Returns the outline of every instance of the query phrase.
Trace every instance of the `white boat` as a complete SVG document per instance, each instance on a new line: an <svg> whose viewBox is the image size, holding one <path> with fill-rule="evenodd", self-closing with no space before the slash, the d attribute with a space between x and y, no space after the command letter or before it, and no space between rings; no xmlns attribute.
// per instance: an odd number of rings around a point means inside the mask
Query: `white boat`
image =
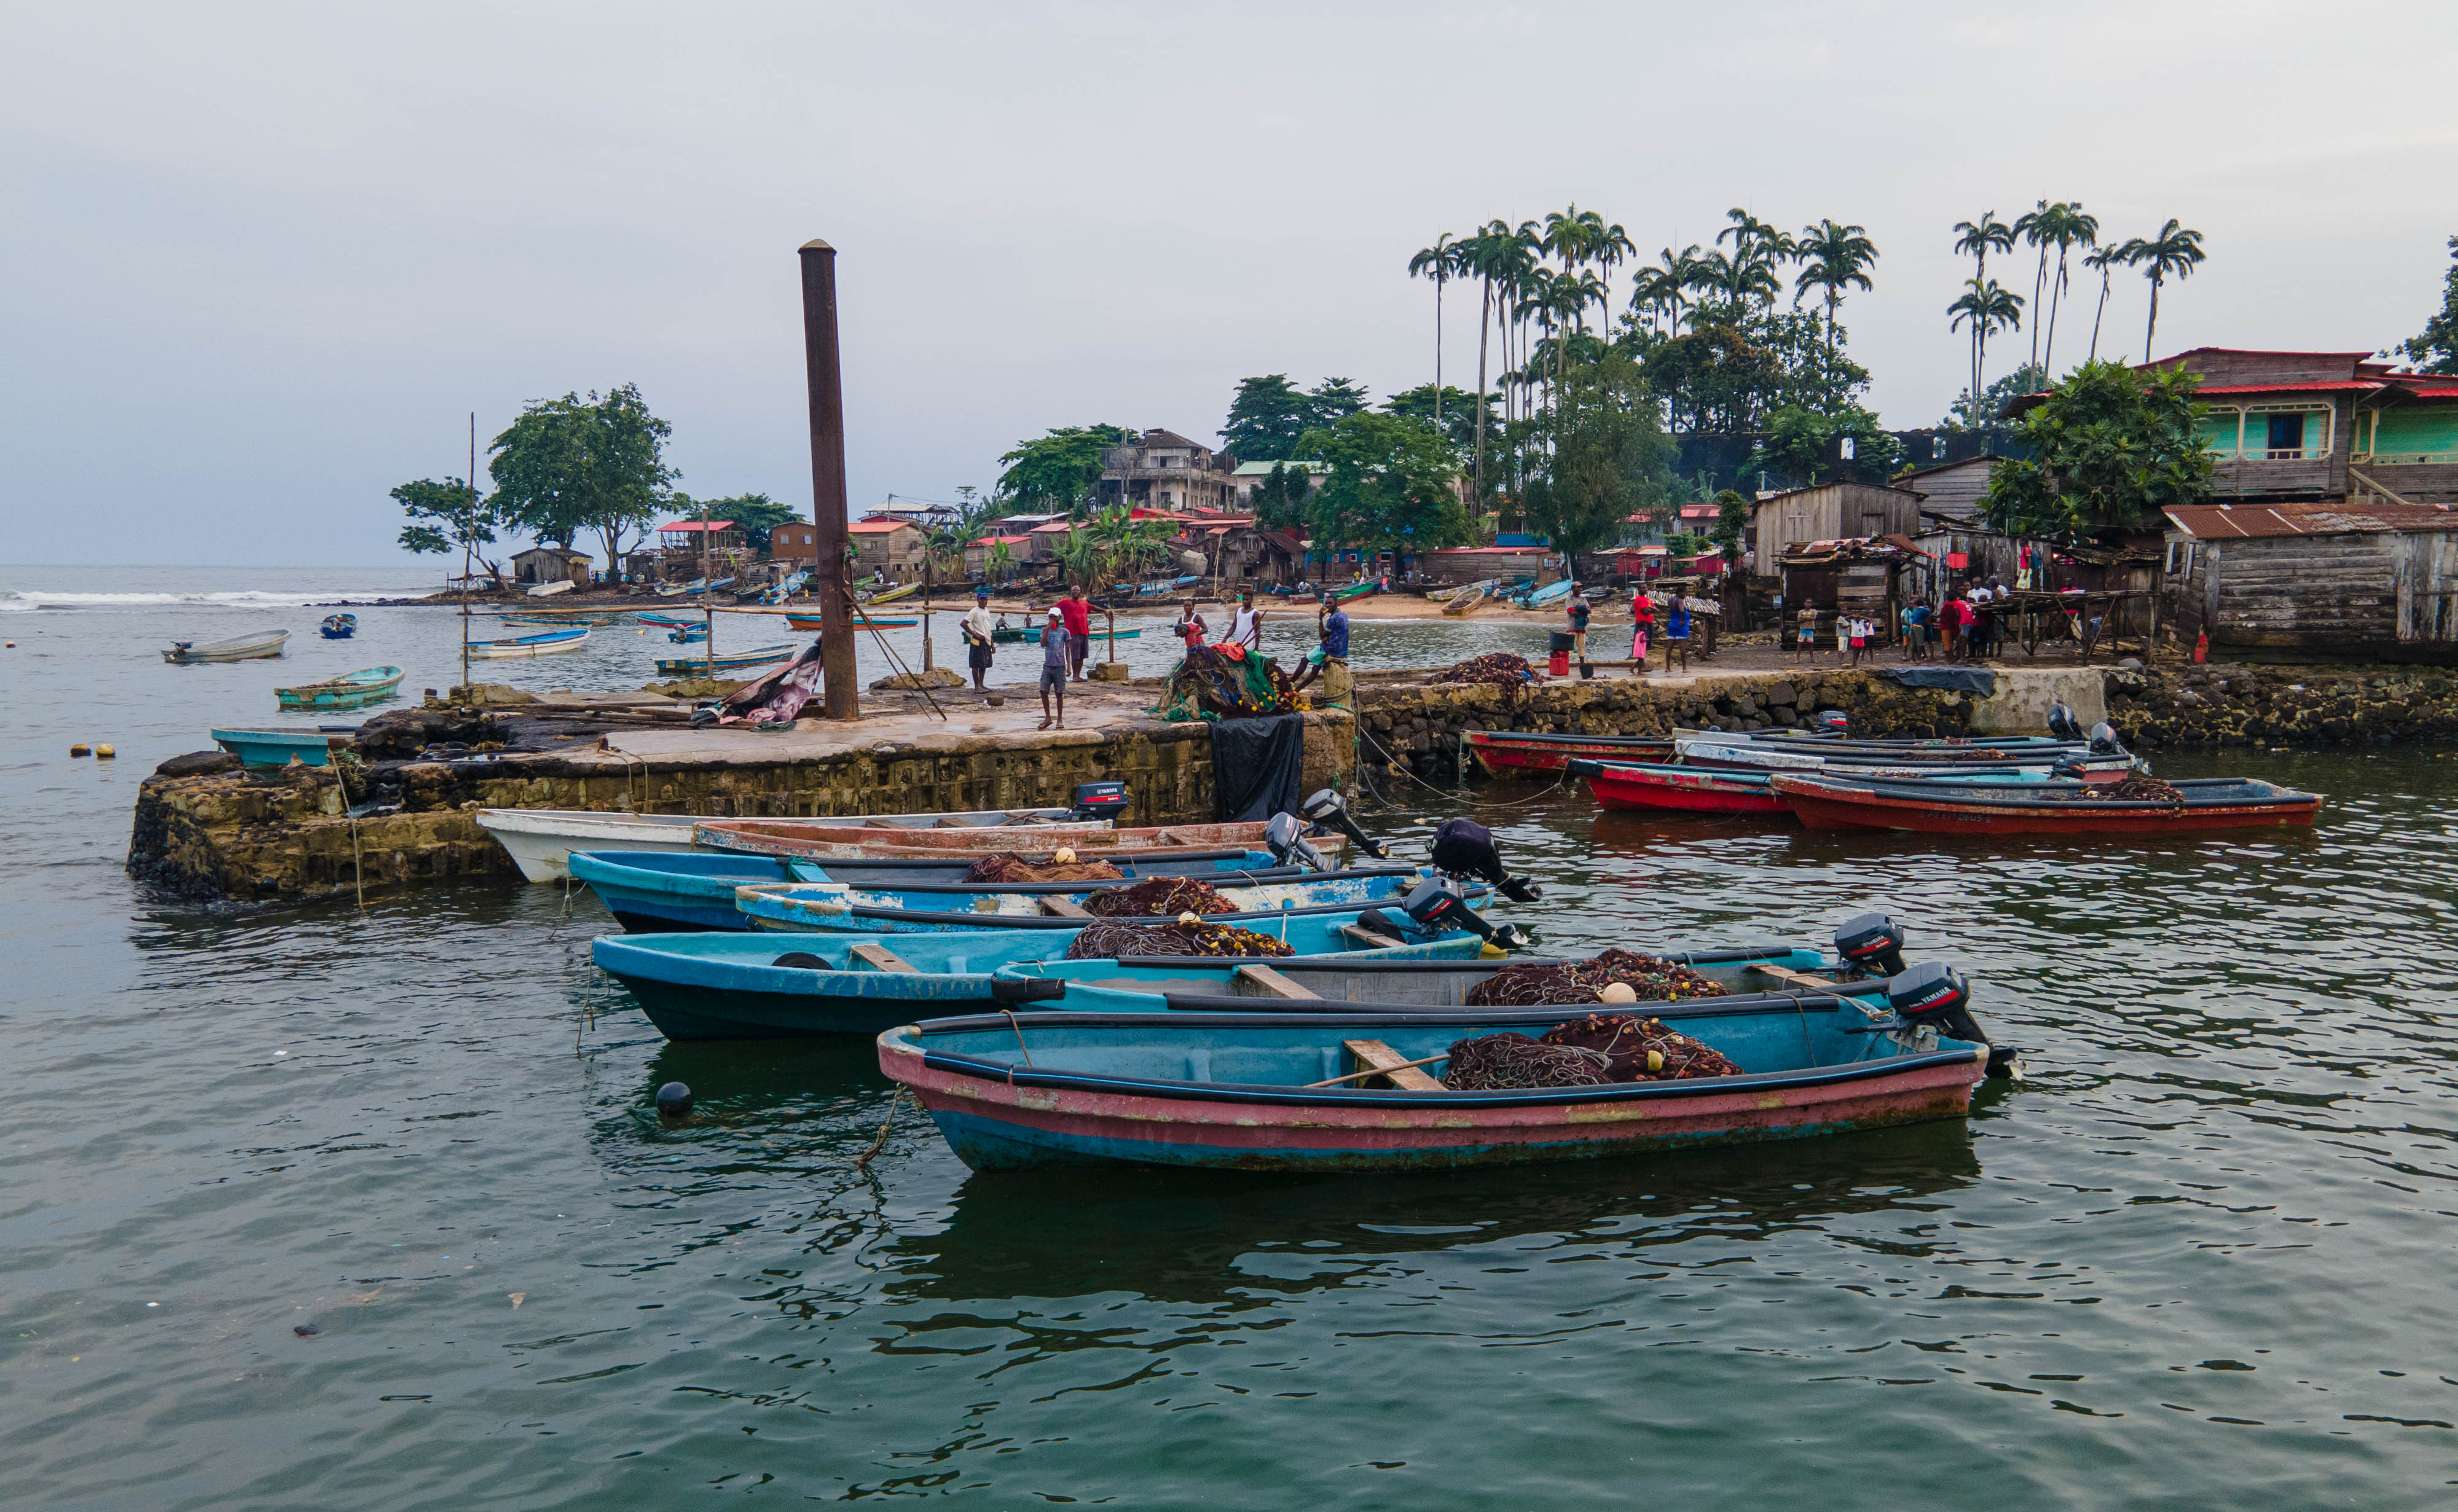
<svg viewBox="0 0 2458 1512"><path fill-rule="evenodd" d="M527 596L537 597L551 596L570 591L575 585L568 578L542 583L530 588L526 591Z"/></svg>
<svg viewBox="0 0 2458 1512"><path fill-rule="evenodd" d="M525 657L576 650L587 640L591 632L586 626L523 637L470 643L467 652L471 657L488 658Z"/></svg>
<svg viewBox="0 0 2458 1512"><path fill-rule="evenodd" d="M218 663L281 656L289 633L288 630L273 630L204 643L176 641L162 653L166 662L175 664Z"/></svg>
<svg viewBox="0 0 2458 1512"><path fill-rule="evenodd" d="M568 860L573 850L677 852L694 850L693 826L707 817L561 810L487 809L479 811L475 820L506 849L526 880L533 882L561 881L569 877Z"/></svg>

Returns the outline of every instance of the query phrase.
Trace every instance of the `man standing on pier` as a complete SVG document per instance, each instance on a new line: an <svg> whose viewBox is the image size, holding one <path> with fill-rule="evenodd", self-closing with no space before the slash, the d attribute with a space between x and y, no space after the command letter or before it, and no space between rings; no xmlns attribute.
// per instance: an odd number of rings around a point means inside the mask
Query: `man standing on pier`
<svg viewBox="0 0 2458 1512"><path fill-rule="evenodd" d="M1039 686L1044 717L1037 729L1064 728L1064 703L1070 673L1070 661L1074 654L1060 606L1054 604L1048 612L1042 635L1043 656Z"/></svg>
<svg viewBox="0 0 2458 1512"><path fill-rule="evenodd" d="M968 648L968 656L973 686L978 691L986 691L985 677L992 663L994 619L989 610L989 590L985 587L977 590L974 608L965 615L960 625L960 632Z"/></svg>

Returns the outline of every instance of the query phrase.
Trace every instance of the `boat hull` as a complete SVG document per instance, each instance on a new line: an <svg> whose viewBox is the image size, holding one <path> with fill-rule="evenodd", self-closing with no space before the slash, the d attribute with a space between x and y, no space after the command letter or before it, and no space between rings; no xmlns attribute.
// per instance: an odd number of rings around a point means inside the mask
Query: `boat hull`
<svg viewBox="0 0 2458 1512"><path fill-rule="evenodd" d="M932 933L957 930L1080 930L1089 920L1047 912L1044 901L1062 900L1081 904L1091 894L898 891L835 883L747 883L737 889L736 903L756 929L778 932ZM1239 905L1231 911L1205 915L1205 921L1272 933L1281 922L1310 915L1353 918L1367 908L1398 904L1415 880L1412 876L1384 874L1333 879L1294 879L1221 888L1223 898ZM1118 922L1150 924L1172 922L1176 916L1118 917ZM1489 890L1478 886L1465 890L1471 902L1482 899Z"/></svg>
<svg viewBox="0 0 2458 1512"><path fill-rule="evenodd" d="M572 631L552 632L537 636L471 643L467 648L467 654L474 658L489 659L520 658L575 651L588 642L591 632L585 628Z"/></svg>
<svg viewBox="0 0 2458 1512"><path fill-rule="evenodd" d="M1083 822L1024 822L911 826L888 820L854 824L813 821L710 820L699 825L697 838L706 846L773 855L861 855L869 847L887 845L914 851L940 850L984 854L1006 851L1046 853L1062 846L1087 852L1179 847L1213 848L1259 848L1263 841L1262 822L1226 822L1117 829L1105 820Z"/></svg>
<svg viewBox="0 0 2458 1512"><path fill-rule="evenodd" d="M1645 761L1668 756L1673 749L1672 737L1552 735L1473 731L1466 733L1469 750L1489 777L1561 771L1570 760Z"/></svg>
<svg viewBox="0 0 2458 1512"><path fill-rule="evenodd" d="M1607 764L1586 780L1600 806L1609 810L1784 816L1791 813L1790 801L1773 791L1766 777L1744 773L1668 767L1641 767Z"/></svg>
<svg viewBox="0 0 2458 1512"><path fill-rule="evenodd" d="M277 770L287 766L294 758L305 766L320 767L330 765L330 746L326 735L314 732L217 730L210 731L211 737L225 751L238 756L245 767L260 770Z"/></svg>
<svg viewBox="0 0 2458 1512"><path fill-rule="evenodd" d="M1950 835L2158 835L2250 828L2311 826L2322 800L2312 794L2259 802L2190 801L2181 807L2152 802L2084 800L2058 801L1916 795L1780 774L1771 781L1806 826L1823 829L1891 830Z"/></svg>
<svg viewBox="0 0 2458 1512"><path fill-rule="evenodd" d="M316 710L349 709L394 696L405 674L400 668L385 668L324 683L277 689L276 694L280 708Z"/></svg>
<svg viewBox="0 0 2458 1512"><path fill-rule="evenodd" d="M213 664L282 656L288 634L286 630L251 636L234 637L220 641L172 647L162 652L165 662L179 665Z"/></svg>

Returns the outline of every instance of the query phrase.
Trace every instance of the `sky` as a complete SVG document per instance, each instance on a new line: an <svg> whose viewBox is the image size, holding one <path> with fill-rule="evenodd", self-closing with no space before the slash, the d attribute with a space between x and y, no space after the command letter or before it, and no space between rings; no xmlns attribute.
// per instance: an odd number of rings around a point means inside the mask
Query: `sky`
<svg viewBox="0 0 2458 1512"><path fill-rule="evenodd" d="M2179 218L2205 233L2209 262L2163 295L2156 345L2379 349L2416 334L2436 305L2458 217L2458 6L2386 3L2348 17L2274 4L1865 5L677 5L159 6L22 2L0 12L0 558L20 562L402 564L393 485L465 472L472 410L483 445L530 401L631 382L675 428L669 457L697 496L758 490L807 509L810 481L796 248L815 237L838 247L852 503L990 487L1003 450L1053 425L1109 423L1214 439L1240 376L1350 377L1381 396L1433 377L1435 298L1405 266L1435 236L1579 204L1623 225L1641 252L1710 240L1731 206L1790 227L1827 217L1865 226L1882 258L1843 319L1886 425L1935 424L1966 380L1968 348L1944 314L1967 272L1949 228L1988 209L2010 220L2041 198L2078 199L2118 238ZM1455 284L1446 301L1445 380L1473 386L1476 312ZM2139 359L2147 284L2118 278L2101 351ZM1993 375L2028 338L1992 342Z"/></svg>

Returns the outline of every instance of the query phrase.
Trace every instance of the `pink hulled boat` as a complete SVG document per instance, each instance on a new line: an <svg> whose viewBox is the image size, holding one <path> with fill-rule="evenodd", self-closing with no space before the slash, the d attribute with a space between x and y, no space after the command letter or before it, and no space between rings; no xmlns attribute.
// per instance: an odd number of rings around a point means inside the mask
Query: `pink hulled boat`
<svg viewBox="0 0 2458 1512"><path fill-rule="evenodd" d="M1464 733L1468 749L1489 777L1504 777L1560 771L1573 759L1635 762L1657 760L1673 754L1672 736L1629 736L1520 733L1502 731L1471 731Z"/></svg>
<svg viewBox="0 0 2458 1512"><path fill-rule="evenodd" d="M980 1171L1107 1163L1303 1170L1426 1169L1606 1157L1718 1144L1785 1139L1964 1116L1991 1054L1974 1024L1962 1010L1961 983L1935 967L1912 998L1895 997L1896 1012L1814 992L1778 1002L1641 1004L1618 1011L1651 1015L1732 1058L1742 1075L1505 1090L1452 1090L1408 1061L1438 1067L1455 1041L1507 1029L1535 1036L1583 1011L1576 1007L1489 1009L1402 1017L1382 1013L1036 1013L940 1020L890 1030L877 1041L882 1070L913 1090L960 1158ZM1379 1066L1384 1087L1334 1080Z"/></svg>
<svg viewBox="0 0 2458 1512"><path fill-rule="evenodd" d="M1084 822L1018 821L1006 823L960 822L916 826L889 817L867 819L711 819L695 827L695 840L703 847L784 857L850 858L867 855L983 855L1006 852L1048 853L1064 846L1090 855L1178 848L1260 848L1265 823L1231 821L1114 829L1106 820ZM1319 848L1346 843L1338 836L1315 841Z"/></svg>
<svg viewBox="0 0 2458 1512"><path fill-rule="evenodd" d="M1790 801L1772 791L1767 774L1683 766L1576 760L1566 768L1572 775L1585 777L1600 807L1614 810L1640 810L1726 814L1790 814Z"/></svg>

